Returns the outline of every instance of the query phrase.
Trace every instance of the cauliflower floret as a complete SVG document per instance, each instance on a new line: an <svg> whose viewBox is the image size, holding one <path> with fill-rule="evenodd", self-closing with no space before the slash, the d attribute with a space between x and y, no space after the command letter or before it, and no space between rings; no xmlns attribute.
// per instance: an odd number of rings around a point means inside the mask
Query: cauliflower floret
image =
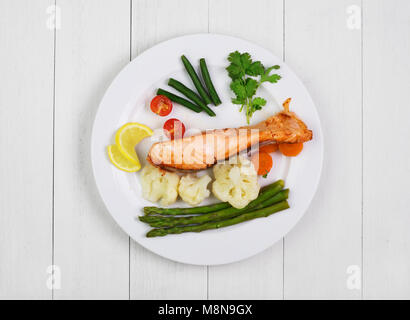
<svg viewBox="0 0 410 320"><path fill-rule="evenodd" d="M251 201L257 198L260 188L257 181L257 173L252 163L247 158L240 156L235 159L231 159L234 164L225 163L227 164L219 164L215 165L213 171L214 171L215 181L213 182L212 189L213 194L220 200L229 202L234 207L239 209L244 207Z"/></svg>
<svg viewBox="0 0 410 320"><path fill-rule="evenodd" d="M165 171L151 165L147 164L142 170L140 176L142 188L142 194L145 199L152 202L156 202L160 199L160 205L167 206L175 202L178 196L177 188L180 179L177 174Z"/></svg>
<svg viewBox="0 0 410 320"><path fill-rule="evenodd" d="M210 191L206 188L211 179L207 174L199 178L194 175L190 174L181 178L180 183L178 189L179 194L183 201L193 206L198 204L202 202L205 198L209 197Z"/></svg>

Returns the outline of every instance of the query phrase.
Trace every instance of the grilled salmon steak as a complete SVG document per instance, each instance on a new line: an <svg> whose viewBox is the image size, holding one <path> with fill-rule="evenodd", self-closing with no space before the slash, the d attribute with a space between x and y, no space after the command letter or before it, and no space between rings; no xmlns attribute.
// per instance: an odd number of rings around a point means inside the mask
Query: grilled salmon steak
<svg viewBox="0 0 410 320"><path fill-rule="evenodd" d="M199 134L183 138L156 143L152 145L147 157L148 161L155 166L170 171L193 171L205 169L213 165L219 161L227 159L249 149L262 145L274 143L302 143L312 139L312 131L308 129L304 122L294 113L289 111L290 98L283 103L284 110L269 118L253 126L247 126L234 128L207 130Z"/></svg>

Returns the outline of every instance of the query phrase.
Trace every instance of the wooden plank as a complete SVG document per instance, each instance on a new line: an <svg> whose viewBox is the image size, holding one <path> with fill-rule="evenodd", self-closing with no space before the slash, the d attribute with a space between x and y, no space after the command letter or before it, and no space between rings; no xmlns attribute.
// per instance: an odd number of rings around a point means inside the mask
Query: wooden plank
<svg viewBox="0 0 410 320"><path fill-rule="evenodd" d="M283 0L253 0L251 6L249 1L243 0L210 0L209 15L209 31L212 33L220 33L238 37L258 44L270 50L278 57L282 57L283 51Z"/></svg>
<svg viewBox="0 0 410 320"><path fill-rule="evenodd" d="M51 299L51 292L46 285L47 274L46 269L51 263L52 241L52 175L53 89L53 46L54 32L46 27L47 16L46 9L54 2L49 0L29 1L17 1L8 0L0 2L0 41L4 47L0 51L0 75L2 87L0 94L0 145L3 151L0 160L0 252L1 259L0 268L0 299Z"/></svg>
<svg viewBox="0 0 410 320"><path fill-rule="evenodd" d="M205 299L207 295L207 267L202 267L179 264L154 255L134 242L131 242L130 259L130 299ZM132 52L134 57L138 54L159 42L187 34L208 32L208 4L206 0L195 1L185 0L172 1L162 0L138 0L133 2Z"/></svg>
<svg viewBox="0 0 410 320"><path fill-rule="evenodd" d="M409 122L410 110L407 104L410 98L410 40L408 36L410 29L409 17L410 2L405 0L391 2L383 1L370 1L364 0L363 54L364 66L364 184L364 295L365 299L410 299L410 236L408 229L410 222L409 208L410 204L409 192L410 156L409 142L410 132Z"/></svg>
<svg viewBox="0 0 410 320"><path fill-rule="evenodd" d="M145 50L160 42L180 36L190 34L203 33L208 31L208 5L207 0L197 0L193 1L185 0L176 0L172 1L160 0L132 0L133 13L132 52L133 58Z"/></svg>
<svg viewBox="0 0 410 320"><path fill-rule="evenodd" d="M283 269L282 240L271 248L256 256L241 262L223 266L209 267L209 299L282 299L283 280ZM283 46L283 0L262 0L252 1L252 13L250 17L249 1L243 0L225 0L221 1L211 0L209 11L209 32L227 34L249 40L269 49L278 56L282 58ZM251 18L257 12L257 22Z"/></svg>
<svg viewBox="0 0 410 320"><path fill-rule="evenodd" d="M61 289L54 292L55 299L128 299L129 246L128 237L115 223L106 210L97 191L92 173L90 159L90 138L94 116L105 90L122 67L128 63L130 46L130 2L126 0L62 0L56 2L61 9L61 28L57 34L56 63L56 102L55 135L55 263L61 270Z"/></svg>
<svg viewBox="0 0 410 320"><path fill-rule="evenodd" d="M176 300L206 299L207 295L207 278L206 267L187 265L171 261L152 253L131 240L130 257L131 257L130 272L130 299L178 299Z"/></svg>
<svg viewBox="0 0 410 320"><path fill-rule="evenodd" d="M351 275L346 272L350 265L361 267L361 185L361 155L362 151L361 140L361 30L347 28L347 19L352 15L346 12L360 4L358 0L342 0L329 2L325 0L305 1L290 0L285 2L285 61L291 66L308 88L318 109L321 119L325 143L325 157L320 186L310 208L304 217L285 239L284 299L315 298L336 299L340 298L353 299L361 297L361 289L349 289L347 281Z"/></svg>

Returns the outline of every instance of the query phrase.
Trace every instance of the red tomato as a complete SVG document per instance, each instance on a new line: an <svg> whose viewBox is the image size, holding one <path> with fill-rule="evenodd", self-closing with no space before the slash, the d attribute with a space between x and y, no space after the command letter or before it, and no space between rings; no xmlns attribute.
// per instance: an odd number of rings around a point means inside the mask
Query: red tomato
<svg viewBox="0 0 410 320"><path fill-rule="evenodd" d="M185 127L183 123L179 120L174 118L171 118L165 122L163 128L165 132L166 135L171 139L175 139L182 138L184 135L185 131Z"/></svg>
<svg viewBox="0 0 410 320"><path fill-rule="evenodd" d="M171 100L167 97L162 95L158 95L153 98L151 102L150 107L152 111L160 116L165 116L169 115L172 110L172 104Z"/></svg>

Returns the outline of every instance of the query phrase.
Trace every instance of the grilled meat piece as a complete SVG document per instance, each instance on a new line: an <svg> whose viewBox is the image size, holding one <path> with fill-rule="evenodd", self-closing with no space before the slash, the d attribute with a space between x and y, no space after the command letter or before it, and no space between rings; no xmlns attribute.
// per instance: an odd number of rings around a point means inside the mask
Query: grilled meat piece
<svg viewBox="0 0 410 320"><path fill-rule="evenodd" d="M308 129L304 122L294 113L289 111L290 98L283 103L284 110L269 118L253 126L246 126L238 128L234 128L207 130L200 134L182 138L153 144L148 154L147 160L155 166L170 171L195 171L205 169L215 164L216 162L227 159L249 149L254 146L275 143L302 143L312 139L312 131Z"/></svg>

